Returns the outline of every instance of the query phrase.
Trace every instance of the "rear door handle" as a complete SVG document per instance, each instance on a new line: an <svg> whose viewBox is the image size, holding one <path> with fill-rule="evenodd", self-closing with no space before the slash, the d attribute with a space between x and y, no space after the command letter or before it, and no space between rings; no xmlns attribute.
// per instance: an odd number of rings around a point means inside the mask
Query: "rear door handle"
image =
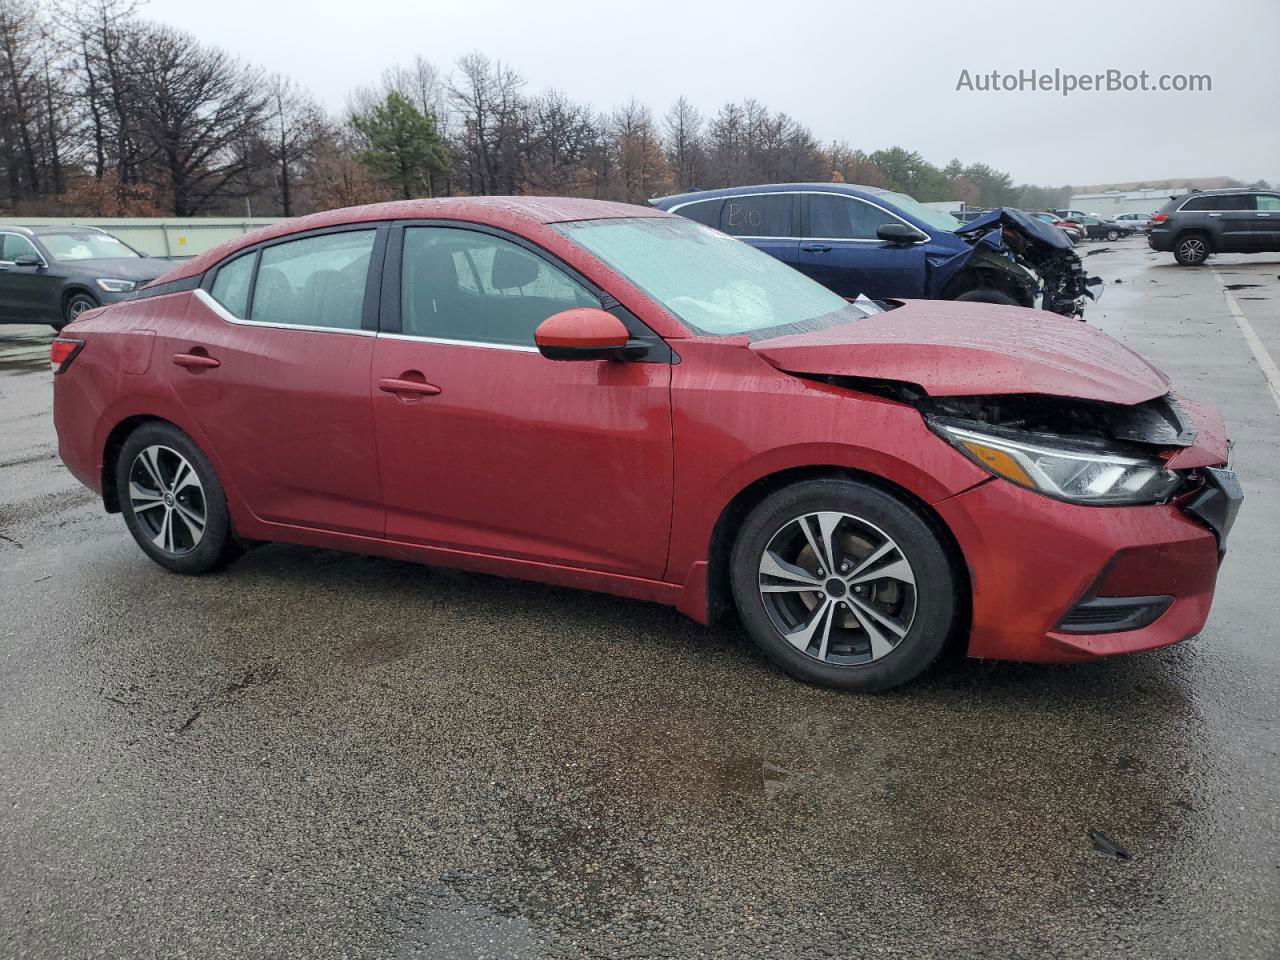
<svg viewBox="0 0 1280 960"><path fill-rule="evenodd" d="M178 353L173 356L172 361L175 365L190 369L208 369L220 367L220 361L204 353Z"/></svg>
<svg viewBox="0 0 1280 960"><path fill-rule="evenodd" d="M379 389L384 392L400 395L427 396L437 395L442 392L440 386L416 380L397 378L381 378L379 382Z"/></svg>
<svg viewBox="0 0 1280 960"><path fill-rule="evenodd" d="M826 244L815 243L813 244L806 244L801 246L801 250L805 252L819 252L823 253L828 252L832 249L830 245Z"/></svg>

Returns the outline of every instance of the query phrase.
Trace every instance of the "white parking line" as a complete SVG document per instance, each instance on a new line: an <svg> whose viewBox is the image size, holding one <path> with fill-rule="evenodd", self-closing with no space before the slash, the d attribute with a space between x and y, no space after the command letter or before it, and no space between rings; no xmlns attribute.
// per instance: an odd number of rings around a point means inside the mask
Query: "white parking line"
<svg viewBox="0 0 1280 960"><path fill-rule="evenodd" d="M1236 321L1244 338L1268 382L1273 399L1280 409L1280 369L1256 333L1252 325L1243 312L1220 274L1215 269L1211 271L1221 285L1228 308Z"/></svg>

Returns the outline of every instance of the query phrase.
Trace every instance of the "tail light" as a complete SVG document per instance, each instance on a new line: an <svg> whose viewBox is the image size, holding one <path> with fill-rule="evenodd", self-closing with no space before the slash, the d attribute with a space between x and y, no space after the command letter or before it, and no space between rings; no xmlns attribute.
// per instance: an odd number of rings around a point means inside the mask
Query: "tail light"
<svg viewBox="0 0 1280 960"><path fill-rule="evenodd" d="M51 342L50 349L50 362L52 371L55 375L65 372L74 359L83 348L85 341L77 339L58 337Z"/></svg>
<svg viewBox="0 0 1280 960"><path fill-rule="evenodd" d="M1156 213L1151 219L1151 223L1159 223L1168 221L1170 219L1168 214L1162 213Z"/></svg>

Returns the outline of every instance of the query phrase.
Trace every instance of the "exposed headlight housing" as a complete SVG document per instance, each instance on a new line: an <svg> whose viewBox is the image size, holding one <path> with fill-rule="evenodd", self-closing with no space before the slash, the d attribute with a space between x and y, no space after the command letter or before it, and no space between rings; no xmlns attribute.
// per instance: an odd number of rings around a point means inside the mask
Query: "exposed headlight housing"
<svg viewBox="0 0 1280 960"><path fill-rule="evenodd" d="M978 464L992 473L1019 485L1054 498L1087 505L1126 505L1164 502L1176 493L1184 480L1179 474L1166 468L1162 460L1154 458L1139 458L1063 441L1062 446L1050 445L1042 438L1023 440L971 430L931 419L931 424L937 432Z"/></svg>
<svg viewBox="0 0 1280 960"><path fill-rule="evenodd" d="M117 293L132 292L137 286L137 281L107 278L102 278L95 281L99 288L106 292Z"/></svg>

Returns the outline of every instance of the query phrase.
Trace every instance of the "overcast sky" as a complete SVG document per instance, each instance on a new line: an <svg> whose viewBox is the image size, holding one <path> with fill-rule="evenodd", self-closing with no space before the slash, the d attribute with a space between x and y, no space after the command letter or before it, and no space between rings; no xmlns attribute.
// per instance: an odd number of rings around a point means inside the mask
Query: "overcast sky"
<svg viewBox="0 0 1280 960"><path fill-rule="evenodd" d="M897 144L915 150L940 166L953 157L1006 170L1019 182L1058 185L1217 175L1280 181L1280 3L1275 0L1205 0L1027 2L874 0L840 3L668 0L633 2L562 0L246 0L148 0L141 14L182 28L264 67L291 75L336 112L354 86L374 83L384 68L420 54L446 71L464 53L477 50L511 65L527 79L530 93L553 87L605 110L634 96L652 106L658 119L681 93L709 114L726 101L751 96L808 124L822 142L837 138L868 151ZM1212 93L965 92L955 90L962 72L1055 70L1082 74L1115 69L1153 74L1210 74Z"/></svg>

